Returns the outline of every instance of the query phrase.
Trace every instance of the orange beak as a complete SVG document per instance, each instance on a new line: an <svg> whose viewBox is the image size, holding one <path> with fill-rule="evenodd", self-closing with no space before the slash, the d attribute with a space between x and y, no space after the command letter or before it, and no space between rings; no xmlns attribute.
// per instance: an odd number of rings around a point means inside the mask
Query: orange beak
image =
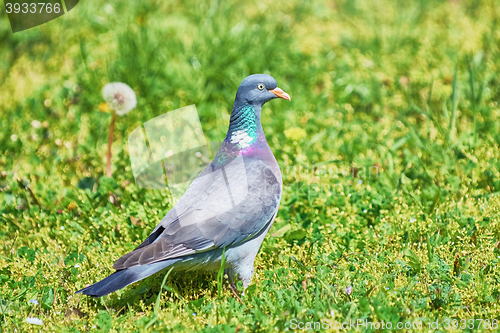
<svg viewBox="0 0 500 333"><path fill-rule="evenodd" d="M277 87L274 89L269 91L275 94L276 96L284 99L290 101L291 99L289 95L280 88L278 87Z"/></svg>

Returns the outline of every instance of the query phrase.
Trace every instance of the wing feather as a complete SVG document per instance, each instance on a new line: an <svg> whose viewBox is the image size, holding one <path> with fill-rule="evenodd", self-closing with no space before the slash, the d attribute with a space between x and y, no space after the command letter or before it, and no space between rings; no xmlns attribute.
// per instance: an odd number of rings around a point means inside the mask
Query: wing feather
<svg viewBox="0 0 500 333"><path fill-rule="evenodd" d="M148 238L138 247L133 251L123 256L115 262L114 268L118 270L207 251L218 248L240 244L260 233L271 223L278 207L281 196L281 177L276 175L269 163L262 160L243 159L237 163L231 163L218 170L213 168L206 171L208 167L197 177L176 205L165 217Z"/></svg>

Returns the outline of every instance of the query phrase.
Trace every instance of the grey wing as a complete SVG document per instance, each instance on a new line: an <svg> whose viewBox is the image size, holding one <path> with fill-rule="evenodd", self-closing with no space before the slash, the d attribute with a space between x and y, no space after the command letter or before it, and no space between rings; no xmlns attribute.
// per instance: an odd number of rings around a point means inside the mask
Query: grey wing
<svg viewBox="0 0 500 333"><path fill-rule="evenodd" d="M265 162L261 160L245 160L240 156L226 166L217 170L206 170L196 178L183 196L152 233L139 247L117 260L113 266L117 270L206 251L213 249L240 244L253 237L266 228L273 218L278 208L282 189L281 178L274 173L272 168Z"/></svg>

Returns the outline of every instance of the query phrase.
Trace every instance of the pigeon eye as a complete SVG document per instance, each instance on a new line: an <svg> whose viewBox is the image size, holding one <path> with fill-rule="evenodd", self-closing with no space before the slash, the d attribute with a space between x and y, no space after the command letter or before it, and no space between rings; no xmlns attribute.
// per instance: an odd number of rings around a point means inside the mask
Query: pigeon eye
<svg viewBox="0 0 500 333"><path fill-rule="evenodd" d="M258 84L257 88L262 91L263 90L265 89L265 85L261 83L259 84Z"/></svg>

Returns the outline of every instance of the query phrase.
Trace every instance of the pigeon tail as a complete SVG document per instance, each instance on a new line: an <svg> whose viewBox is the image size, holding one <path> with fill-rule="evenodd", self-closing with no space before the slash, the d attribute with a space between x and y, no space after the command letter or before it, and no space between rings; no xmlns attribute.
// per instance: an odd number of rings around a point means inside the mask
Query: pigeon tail
<svg viewBox="0 0 500 333"><path fill-rule="evenodd" d="M117 271L104 279L92 285L75 292L95 297L101 297L145 278L179 261L179 258L162 261L146 265L141 265Z"/></svg>

